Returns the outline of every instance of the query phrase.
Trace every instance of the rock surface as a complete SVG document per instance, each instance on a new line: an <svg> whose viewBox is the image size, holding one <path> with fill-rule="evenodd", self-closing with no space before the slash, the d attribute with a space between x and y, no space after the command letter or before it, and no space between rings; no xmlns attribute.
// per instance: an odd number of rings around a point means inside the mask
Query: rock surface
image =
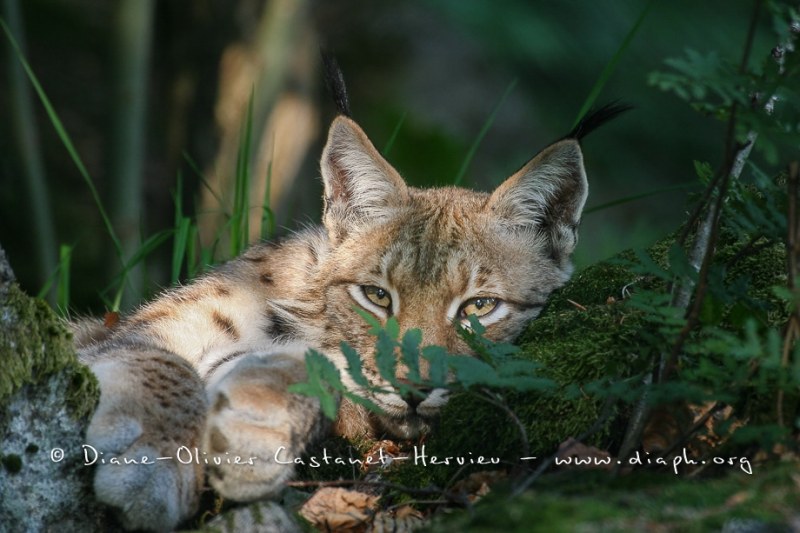
<svg viewBox="0 0 800 533"><path fill-rule="evenodd" d="M46 303L29 297L22 292L15 282L4 252L0 249L0 384L0 531L100 531L105 523L104 511L94 500L91 483L91 468L84 465L82 450L83 435L99 394L96 382L90 372L77 361L68 332Z"/></svg>

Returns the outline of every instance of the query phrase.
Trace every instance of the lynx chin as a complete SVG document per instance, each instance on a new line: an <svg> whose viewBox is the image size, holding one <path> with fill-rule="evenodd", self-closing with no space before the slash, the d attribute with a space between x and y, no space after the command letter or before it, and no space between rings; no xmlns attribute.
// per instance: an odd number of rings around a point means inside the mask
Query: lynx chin
<svg viewBox="0 0 800 533"><path fill-rule="evenodd" d="M353 120L343 115L333 120L320 163L325 196L321 226L301 231L282 241L256 244L239 257L184 286L170 289L109 329L91 321L72 325L80 356L98 378L102 397L86 434L87 445L120 458L117 464L95 464L94 488L98 499L118 509L125 528L168 531L195 511L205 475L214 489L227 499L247 501L276 495L293 473L293 464L263 459L245 465L211 459L216 456L272 458L280 448L286 456L297 457L328 428L316 399L289 393L287 387L305 379L304 353L310 347L324 354L342 370L347 367L339 345L344 340L364 356L363 371L372 385L385 387L371 357L375 342L355 308L363 309L382 321L395 316L402 330L420 328L425 344L442 346L455 353L470 352L452 325L474 314L486 328L486 338L510 342L541 310L551 292L569 279L579 223L588 190L579 139L626 108L612 104L590 115L568 136L548 146L490 193L451 187L420 189L408 186ZM448 397L444 389L433 389L422 398L384 392L370 397L384 412L376 416L351 403L342 402L333 430L347 437L384 434L407 439L428 431ZM169 456L181 448L198 449L208 461L160 461L145 465L122 459ZM420 361L422 376L428 371Z"/></svg>

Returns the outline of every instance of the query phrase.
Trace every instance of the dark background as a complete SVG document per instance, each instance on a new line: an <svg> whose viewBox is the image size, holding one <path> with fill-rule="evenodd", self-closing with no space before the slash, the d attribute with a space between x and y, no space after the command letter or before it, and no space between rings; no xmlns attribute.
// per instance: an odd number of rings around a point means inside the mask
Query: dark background
<svg viewBox="0 0 800 533"><path fill-rule="evenodd" d="M241 123L240 117L224 119L225 107L237 102L229 94L254 94L253 128L260 132L279 108L303 109L303 128L290 112L272 137L277 166L280 142L298 145L280 194L273 194L271 205L281 229L318 221L321 190L317 164L326 129L335 112L321 81L320 44L335 52L347 80L353 114L379 149L385 146L401 119L402 123L388 158L412 185L452 183L470 147L510 84L517 83L499 108L468 169L463 184L489 191L544 146L570 130L584 100L648 3L642 0L591 1L434 1L174 0L168 1L4 0L4 14L99 191L120 235L133 244L173 224L176 178L182 175L184 211L213 212L203 201L200 179L187 162L186 153L210 181L234 170L234 164L223 157L226 139L237 139L222 123ZM627 247L642 246L675 229L684 218L690 189L667 192L661 190L694 181L693 159L718 164L722 154L723 125L647 83L648 73L665 69L664 60L692 49L739 61L752 5L749 1L718 0L702 2L655 2L599 97L599 104L618 98L635 105L637 109L586 139L584 146L590 185L588 208L645 192L655 195L585 214L576 261L583 266ZM13 82L18 59L9 48L0 71L0 241L25 289L36 294L54 273L58 244L72 245L70 308L82 312L100 312L105 305L99 294L120 270L110 240L87 187L34 93L29 115ZM124 301L127 307L169 283L170 240L149 256L140 283ZM28 186L31 162L23 157L25 144L37 146L45 189L33 193ZM762 17L751 58L765 58L770 46L769 19ZM142 202L133 219L117 219L115 211L137 197ZM151 34L136 28L129 10L144 10L152 6L145 23ZM128 75L131 53L138 53L147 61L132 80ZM133 169L138 177L132 194L119 180L131 182L119 168ZM35 202L44 203L52 218L37 225ZM38 142L23 137L20 123L34 126ZM249 76L232 67L253 58ZM131 135L143 143L124 158ZM49 246L43 247L42 227L50 227ZM137 96L143 108L130 110Z"/></svg>

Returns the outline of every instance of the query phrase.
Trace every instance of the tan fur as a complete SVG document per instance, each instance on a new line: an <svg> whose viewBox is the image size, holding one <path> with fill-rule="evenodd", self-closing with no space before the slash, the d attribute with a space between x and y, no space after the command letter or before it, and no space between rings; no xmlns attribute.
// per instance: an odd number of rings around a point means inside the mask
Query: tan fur
<svg viewBox="0 0 800 533"><path fill-rule="evenodd" d="M303 231L280 243L262 243L189 285L170 290L106 332L81 335L81 357L97 373L103 395L86 439L100 450L123 457L174 456L179 446L198 447L201 456L211 461L205 471L212 486L228 499L249 500L277 494L293 469L273 460L278 449L288 458L295 458L326 428L316 400L287 393L287 386L305 380L304 352L311 347L323 353L338 366L348 387L357 392L338 346L345 340L362 355L364 372L372 384L386 387L371 357L375 341L353 307L362 307L382 321L394 315L403 330L420 328L425 344L437 344L457 353L469 353L453 326L463 302L476 297L496 298L498 307L481 318L489 339L509 341L539 312L548 295L568 278L578 221L588 191L578 142L566 139L547 148L491 194L450 187L423 190L408 187L352 120L341 117L333 122L321 162L325 191L324 226ZM120 509L126 526L157 530L170 528L193 511L203 476L203 466L168 459L149 466L99 466L95 483L98 498ZM429 430L448 393L439 388L413 403L390 391L371 397L385 412L376 416L349 402L343 403L334 429L349 437L386 433L407 439ZM393 302L389 311L371 302L362 290L366 285L382 288ZM224 459L238 456L248 464L229 464Z"/></svg>

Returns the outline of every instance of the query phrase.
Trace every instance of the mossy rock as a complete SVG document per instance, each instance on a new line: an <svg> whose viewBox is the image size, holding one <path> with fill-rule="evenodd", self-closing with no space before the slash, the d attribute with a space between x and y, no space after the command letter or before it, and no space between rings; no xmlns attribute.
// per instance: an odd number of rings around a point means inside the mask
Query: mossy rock
<svg viewBox="0 0 800 533"><path fill-rule="evenodd" d="M5 290L5 301L0 303L0 360L4 361L0 375L0 405L4 404L8 398L27 385L40 385L54 374L61 373L67 374L70 381L69 393L64 399L70 414L76 419L84 419L92 413L100 396L96 380L86 367L78 363L70 335L62 321L55 316L46 302L26 296L16 284L12 284Z"/></svg>
<svg viewBox="0 0 800 533"><path fill-rule="evenodd" d="M47 304L24 294L9 275L0 278L0 426L0 525L10 531L93 531L103 529L104 513L92 496L91 469L83 465L81 446L85 429L99 397L97 382L88 369L78 363L69 333ZM4 263L5 257L0 248L0 263ZM6 264L2 272L10 272Z"/></svg>

